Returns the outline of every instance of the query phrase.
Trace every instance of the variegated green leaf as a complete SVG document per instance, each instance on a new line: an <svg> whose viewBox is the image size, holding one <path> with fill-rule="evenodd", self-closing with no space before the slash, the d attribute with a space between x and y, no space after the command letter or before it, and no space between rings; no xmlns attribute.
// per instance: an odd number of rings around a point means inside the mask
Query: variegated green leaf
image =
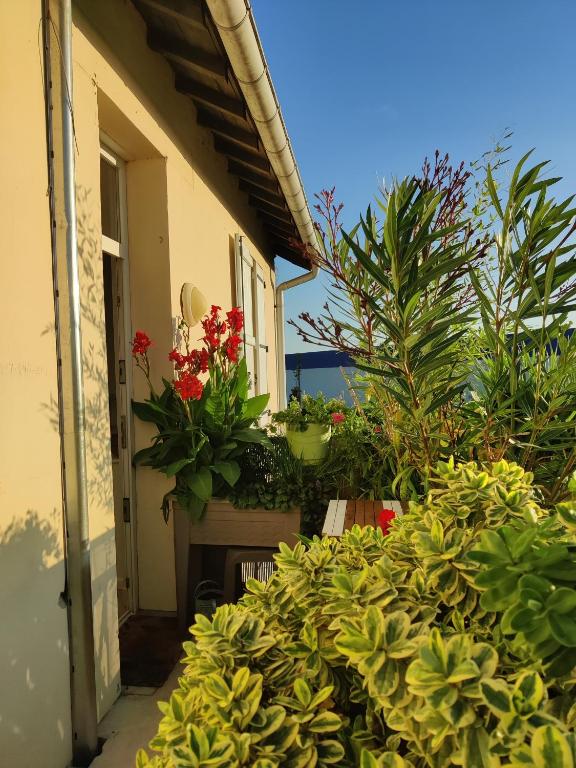
<svg viewBox="0 0 576 768"><path fill-rule="evenodd" d="M571 749L564 735L556 728L552 726L545 726L536 730L532 739L531 746L531 753L535 768L574 768L574 761Z"/></svg>

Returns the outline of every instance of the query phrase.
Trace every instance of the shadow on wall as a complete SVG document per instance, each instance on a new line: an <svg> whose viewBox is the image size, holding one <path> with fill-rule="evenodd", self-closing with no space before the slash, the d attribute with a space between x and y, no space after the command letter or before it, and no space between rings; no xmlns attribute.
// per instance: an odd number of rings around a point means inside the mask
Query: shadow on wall
<svg viewBox="0 0 576 768"><path fill-rule="evenodd" d="M91 199L91 191L79 187L77 191L78 223L78 244L81 290L81 308L83 359L83 371L85 394L86 454L88 464L88 499L91 508L114 509L109 436L108 384L104 324L104 302L102 262L100 247L100 237L91 221L90 213L98 202ZM59 405L55 395L51 395L48 403L43 403L42 407L55 431L59 431ZM43 334L53 332L55 326L51 324L44 329Z"/></svg>
<svg viewBox="0 0 576 768"><path fill-rule="evenodd" d="M78 187L76 192L78 223L77 229L81 295L82 349L85 404L87 483L91 548L93 612L94 616L97 691L100 716L106 711L120 692L120 663L117 639L118 631L116 553L108 391L102 254L100 244L100 234L95 223L94 211L99 211L99 203L88 188ZM42 405L53 428L59 430L59 412L57 398L52 394L49 402ZM63 305L61 311L68 311Z"/></svg>
<svg viewBox="0 0 576 768"><path fill-rule="evenodd" d="M78 223L78 241L81 293L83 348L83 367L86 396L85 403L86 419L87 459L89 463L88 484L89 503L92 507L97 506L113 512L114 501L111 468L109 407L108 402L108 374L107 369L102 256L100 245L100 233L95 229L93 212L99 209L99 201L95 199L90 190L80 187L77 191Z"/></svg>
<svg viewBox="0 0 576 768"><path fill-rule="evenodd" d="M90 517L93 610L94 614L96 675L99 717L106 712L120 692L120 660L119 655L115 524L110 435L110 422L104 300L103 265L100 236L100 219L93 214L100 210L100 203L91 190L81 186L76 191L78 222L77 228L80 274L83 348L82 352L85 396L86 444L89 513Z"/></svg>
<svg viewBox="0 0 576 768"><path fill-rule="evenodd" d="M55 510L48 518L41 518L36 511L28 511L23 517L15 519L0 534L0 613L2 624L0 635L0 747L1 763L12 768L29 768L33 766L59 766L67 764L71 749L67 612L60 595L66 585L59 512Z"/></svg>

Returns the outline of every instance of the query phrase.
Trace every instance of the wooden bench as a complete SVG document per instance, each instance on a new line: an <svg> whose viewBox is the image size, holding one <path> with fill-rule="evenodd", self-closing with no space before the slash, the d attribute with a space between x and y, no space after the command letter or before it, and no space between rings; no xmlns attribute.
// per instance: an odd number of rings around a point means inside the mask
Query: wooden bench
<svg viewBox="0 0 576 768"><path fill-rule="evenodd" d="M341 536L344 530L350 530L355 523L361 526L377 526L380 512L384 509L393 509L397 517L403 514L403 503L395 500L331 500L328 507L322 534L330 536Z"/></svg>

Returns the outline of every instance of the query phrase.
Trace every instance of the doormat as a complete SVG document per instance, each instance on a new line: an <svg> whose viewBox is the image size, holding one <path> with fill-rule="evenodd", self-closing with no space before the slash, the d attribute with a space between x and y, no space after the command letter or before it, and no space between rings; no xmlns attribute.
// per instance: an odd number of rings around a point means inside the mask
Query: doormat
<svg viewBox="0 0 576 768"><path fill-rule="evenodd" d="M166 681L182 654L182 639L179 632L176 617L151 616L138 614L131 617L121 626L119 634L121 669L121 681L123 686L161 687Z"/></svg>

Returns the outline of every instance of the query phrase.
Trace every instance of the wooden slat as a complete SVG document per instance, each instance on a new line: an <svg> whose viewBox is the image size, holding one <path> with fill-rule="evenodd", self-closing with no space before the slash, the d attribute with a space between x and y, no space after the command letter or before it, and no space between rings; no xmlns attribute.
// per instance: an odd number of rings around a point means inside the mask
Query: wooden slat
<svg viewBox="0 0 576 768"><path fill-rule="evenodd" d="M363 527L364 526L365 506L365 500L356 500L356 504L355 523Z"/></svg>
<svg viewBox="0 0 576 768"><path fill-rule="evenodd" d="M275 236L272 232L268 232L269 236L269 243L272 248L278 249L277 252L279 256L281 251L286 252L290 252L293 258L296 257L302 257L299 251L293 247L289 237L285 235L281 236Z"/></svg>
<svg viewBox="0 0 576 768"><path fill-rule="evenodd" d="M350 530L354 524L356 508L356 500L348 500L346 510L344 525L344 530Z"/></svg>
<svg viewBox="0 0 576 768"><path fill-rule="evenodd" d="M367 513L365 516L365 525L369 525L375 528L376 524L376 519L379 513L380 508L379 506L379 502L375 500L371 500L369 504L369 516Z"/></svg>
<svg viewBox="0 0 576 768"><path fill-rule="evenodd" d="M149 29L147 38L149 47L153 50L181 64L224 78L227 72L226 62L218 56L205 53L183 40L168 35L155 29Z"/></svg>
<svg viewBox="0 0 576 768"><path fill-rule="evenodd" d="M268 191L263 189L259 186L240 178L239 184L239 188L243 191L253 195L253 196L285 211L286 209L286 204L284 198L280 196L280 194Z"/></svg>
<svg viewBox="0 0 576 768"><path fill-rule="evenodd" d="M181 93L190 97L196 102L202 103L226 113L242 118L246 117L246 107L242 101L199 83L193 79L178 72L175 77L175 88Z"/></svg>
<svg viewBox="0 0 576 768"><path fill-rule="evenodd" d="M266 227L267 231L270 235L272 237L281 242L288 242L290 238L294 238L298 240L298 234L295 228L291 231L281 230L277 228L272 220L267 220Z"/></svg>
<svg viewBox="0 0 576 768"><path fill-rule="evenodd" d="M292 217L289 212L278 208L250 195L249 200L250 205L254 206L265 213L271 218L287 224L292 224Z"/></svg>
<svg viewBox="0 0 576 768"><path fill-rule="evenodd" d="M374 512L374 526L376 527L378 523L379 515L383 508L383 503L380 499L375 501Z"/></svg>
<svg viewBox="0 0 576 768"><path fill-rule="evenodd" d="M331 535L334 527L334 521L336 512L337 504L337 500L331 500L329 503L324 523L324 526L322 531L322 535Z"/></svg>
<svg viewBox="0 0 576 768"><path fill-rule="evenodd" d="M370 500L365 499L364 502L364 520L363 525L365 526L370 524L371 510L371 504Z"/></svg>
<svg viewBox="0 0 576 768"><path fill-rule="evenodd" d="M374 503L374 527L377 527L380 514L386 503L381 500L376 500Z"/></svg>
<svg viewBox="0 0 576 768"><path fill-rule="evenodd" d="M245 164L253 168L258 168L266 173L270 173L270 165L267 159L261 155L253 153L241 147L236 143L216 135L214 139L215 150L238 162Z"/></svg>
<svg viewBox="0 0 576 768"><path fill-rule="evenodd" d="M197 120L199 125L209 128L214 132L223 136L231 141L236 142L244 146L255 149L259 149L259 140L257 135L251 131L233 125L223 118L201 109L197 110Z"/></svg>
<svg viewBox="0 0 576 768"><path fill-rule="evenodd" d="M293 223L286 223L270 217L264 212L261 210L257 213L266 225L274 228L275 232L278 236L295 237L297 231L295 228Z"/></svg>
<svg viewBox="0 0 576 768"><path fill-rule="evenodd" d="M172 18L181 23L189 25L204 26L204 16L200 0L136 0L137 7L147 7L159 14Z"/></svg>
<svg viewBox="0 0 576 768"><path fill-rule="evenodd" d="M363 527L368 526L377 527L379 516L382 509L394 509L396 516L401 516L406 505L396 500L331 500L329 504L322 532L323 535L340 536L344 530L350 530L355 523Z"/></svg>
<svg viewBox="0 0 576 768"><path fill-rule="evenodd" d="M252 183L254 185L273 193L280 194L279 187L276 181L270 177L263 174L257 171L252 170L243 165L232 160L229 160L228 165L228 171L242 179Z"/></svg>
<svg viewBox="0 0 576 768"><path fill-rule="evenodd" d="M310 269L310 262L302 256L300 252L292 248L288 242L279 242L274 240L270 240L269 247L271 251L275 256L279 256L288 260L292 263L305 269Z"/></svg>

